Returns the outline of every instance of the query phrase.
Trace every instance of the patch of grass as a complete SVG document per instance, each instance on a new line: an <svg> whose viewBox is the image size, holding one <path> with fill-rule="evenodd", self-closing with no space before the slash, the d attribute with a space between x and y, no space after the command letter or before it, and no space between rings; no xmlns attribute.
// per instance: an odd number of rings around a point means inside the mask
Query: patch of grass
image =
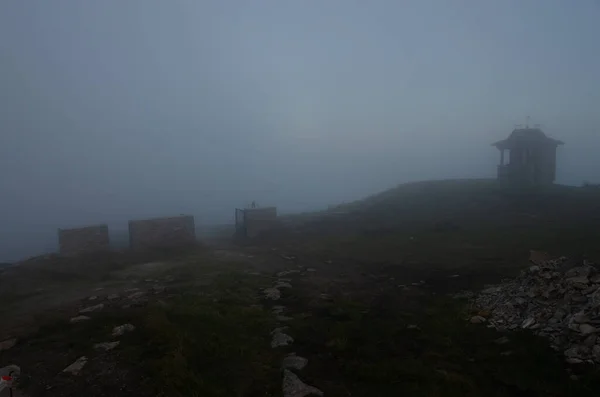
<svg viewBox="0 0 600 397"><path fill-rule="evenodd" d="M209 290L198 293L187 293L169 303L169 307L153 306L141 319L141 326L134 336L129 337L124 345L127 360L130 365L141 365L156 387L156 391L172 396L245 396L262 395L266 392L273 392L280 387L279 356L270 349L270 332L274 326L271 314L259 307L258 285L253 279L231 274L218 278Z"/></svg>
<svg viewBox="0 0 600 397"><path fill-rule="evenodd" d="M281 374L279 366L283 357L270 347L270 332L275 326L272 314L262 307L260 292L265 279L236 273L218 275L209 286L182 288L170 299L153 303L146 307L125 309L108 307L103 311L90 314L93 319L72 325L67 319L47 323L32 335L24 339L2 357L4 361L17 363L23 367L21 386L32 395L44 394L48 384L63 395L80 395L84 392L89 396L126 394L136 396L156 395L179 396L260 396L277 393L281 387ZM80 376L63 375L59 372L82 355L89 359ZM120 346L109 352L94 351L93 344L120 339ZM132 323L136 329L117 338L111 336L114 326Z"/></svg>

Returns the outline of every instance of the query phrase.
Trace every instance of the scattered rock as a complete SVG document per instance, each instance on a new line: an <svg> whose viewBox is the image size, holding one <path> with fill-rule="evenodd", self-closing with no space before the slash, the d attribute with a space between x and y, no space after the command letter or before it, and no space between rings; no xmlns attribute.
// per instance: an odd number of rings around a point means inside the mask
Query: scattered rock
<svg viewBox="0 0 600 397"><path fill-rule="evenodd" d="M267 299L275 300L279 300L281 297L281 292L276 288L268 288L263 291Z"/></svg>
<svg viewBox="0 0 600 397"><path fill-rule="evenodd" d="M306 271L309 272L316 272L317 270L313 268L307 268Z"/></svg>
<svg viewBox="0 0 600 397"><path fill-rule="evenodd" d="M286 346L292 343L293 343L294 339L290 336L280 331L278 332L274 332L272 335L271 347L274 348L280 347L282 346Z"/></svg>
<svg viewBox="0 0 600 397"><path fill-rule="evenodd" d="M94 345L94 349L99 350L108 351L112 350L117 347L120 343L120 341L114 341L116 342L111 342L99 343Z"/></svg>
<svg viewBox="0 0 600 397"><path fill-rule="evenodd" d="M492 327L500 331L521 329L526 329L547 339L554 350L564 352L567 362L574 364L588 362L600 364L600 340L597 336L600 331L600 271L588 262L581 266L563 257L556 259L548 259L547 254L532 253L531 261L535 264L526 269L516 278L505 280L497 285L487 287L473 298L474 307L490 312L487 323ZM475 316L471 321L478 322L482 320Z"/></svg>
<svg viewBox="0 0 600 397"><path fill-rule="evenodd" d="M115 337L120 336L127 332L131 332L131 331L135 330L135 326L131 324L125 324L118 326L113 329L112 336Z"/></svg>
<svg viewBox="0 0 600 397"><path fill-rule="evenodd" d="M587 335L592 334L597 332L597 328L591 325L587 324L581 324L579 327L579 331L580 331L582 335Z"/></svg>
<svg viewBox="0 0 600 397"><path fill-rule="evenodd" d="M292 286L291 284L287 282L284 282L278 281L274 288L278 288L276 289L283 288L292 288Z"/></svg>
<svg viewBox="0 0 600 397"><path fill-rule="evenodd" d="M276 333L279 333L285 330L289 329L289 326L281 326L283 327L278 327L273 330L272 330L270 334L272 335Z"/></svg>
<svg viewBox="0 0 600 397"><path fill-rule="evenodd" d="M143 297L144 297L145 293L144 291L138 291L128 296L127 298L131 300L137 300Z"/></svg>
<svg viewBox="0 0 600 397"><path fill-rule="evenodd" d="M285 306L279 305L275 305L277 306L273 306L272 310L273 314L278 315L280 315L285 310Z"/></svg>
<svg viewBox="0 0 600 397"><path fill-rule="evenodd" d="M471 316L470 322L473 324L480 324L486 322L486 319L484 317L480 316L473 316L472 318Z"/></svg>
<svg viewBox="0 0 600 397"><path fill-rule="evenodd" d="M278 273L277 272L277 277L282 277L291 274L300 273L300 270L296 270L294 269L292 270L282 271Z"/></svg>
<svg viewBox="0 0 600 397"><path fill-rule="evenodd" d="M502 287L498 286L499 287L492 287L485 289L482 292L481 290L481 294L496 294L502 291Z"/></svg>
<svg viewBox="0 0 600 397"><path fill-rule="evenodd" d="M117 294L112 294L107 297L108 300L115 300L119 299L119 295Z"/></svg>
<svg viewBox="0 0 600 397"><path fill-rule="evenodd" d="M597 341L597 336L593 334L586 337L583 343L584 345L590 348L594 347Z"/></svg>
<svg viewBox="0 0 600 397"><path fill-rule="evenodd" d="M508 337L504 336L505 337L498 338L493 342L500 345L508 343L510 341Z"/></svg>
<svg viewBox="0 0 600 397"><path fill-rule="evenodd" d="M287 369L284 369L283 381L282 385L282 389L284 397L305 397L310 395L323 396L323 392L315 387L306 384L296 375L292 372Z"/></svg>
<svg viewBox="0 0 600 397"><path fill-rule="evenodd" d="M166 287L162 286L156 286L152 287L153 294L160 294L165 292L166 291Z"/></svg>
<svg viewBox="0 0 600 397"><path fill-rule="evenodd" d="M535 323L535 319L530 317L530 318L525 319L521 325L521 328L526 329L532 327Z"/></svg>
<svg viewBox="0 0 600 397"><path fill-rule="evenodd" d="M420 330L420 327L419 326L414 324L411 324L407 326L407 329Z"/></svg>
<svg viewBox="0 0 600 397"><path fill-rule="evenodd" d="M574 346L564 351L565 358L566 357L572 357L570 358L576 357L580 357L580 347L578 346Z"/></svg>
<svg viewBox="0 0 600 397"><path fill-rule="evenodd" d="M70 319L70 323L75 324L73 323L78 323L92 319L90 317L82 315L79 316L77 316Z"/></svg>
<svg viewBox="0 0 600 397"><path fill-rule="evenodd" d="M471 299L476 295L471 291L461 291L459 292L454 294L453 297L455 299Z"/></svg>
<svg viewBox="0 0 600 397"><path fill-rule="evenodd" d="M597 362L600 362L600 346L598 345L594 345L592 349L592 353L594 358Z"/></svg>
<svg viewBox="0 0 600 397"><path fill-rule="evenodd" d="M583 324L581 323L586 323L590 321L590 318L582 312L579 312L572 317L572 320L576 323Z"/></svg>
<svg viewBox="0 0 600 397"><path fill-rule="evenodd" d="M584 362L582 359L576 358L567 358L566 361L569 365L570 364L574 365L581 364Z"/></svg>
<svg viewBox="0 0 600 397"><path fill-rule="evenodd" d="M0 343L0 352L3 351L8 350L15 346L17 342L17 339L15 338L10 338L12 339L5 340L1 342Z"/></svg>
<svg viewBox="0 0 600 397"><path fill-rule="evenodd" d="M298 356L294 353L291 353L283 359L282 364L282 368L285 369L290 369L301 370L307 365L308 361L306 358Z"/></svg>
<svg viewBox="0 0 600 397"><path fill-rule="evenodd" d="M91 313L99 311L103 309L104 309L104 304L100 303L98 304L93 306L89 306L85 308L80 310L79 313Z"/></svg>
<svg viewBox="0 0 600 397"><path fill-rule="evenodd" d="M88 299L88 300L93 301L98 299L98 296L97 296L93 295L95 296L90 296Z"/></svg>
<svg viewBox="0 0 600 397"><path fill-rule="evenodd" d="M83 356L79 358L73 363L64 369L62 372L68 373L74 375L78 375L81 371L87 362L87 357Z"/></svg>
<svg viewBox="0 0 600 397"><path fill-rule="evenodd" d="M477 315L483 317L487 319L491 314L489 311L485 310L480 310L482 311L479 311Z"/></svg>

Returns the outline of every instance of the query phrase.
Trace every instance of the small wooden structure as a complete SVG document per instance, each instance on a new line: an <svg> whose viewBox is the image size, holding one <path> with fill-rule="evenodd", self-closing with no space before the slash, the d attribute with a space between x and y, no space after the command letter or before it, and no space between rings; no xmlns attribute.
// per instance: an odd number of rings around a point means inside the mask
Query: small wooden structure
<svg viewBox="0 0 600 397"><path fill-rule="evenodd" d="M555 181L556 173L556 151L558 146L565 144L558 140L547 137L541 129L536 126L532 129L527 126L524 128L515 128L507 139L491 144L500 150L500 163L497 169L497 174L498 180L514 183L527 184L551 184ZM509 152L508 163L505 164L505 151Z"/></svg>
<svg viewBox="0 0 600 397"><path fill-rule="evenodd" d="M264 231L273 229L277 223L277 207L266 207L264 208L256 208L236 209L235 213L236 235L244 237L254 237L263 232Z"/></svg>

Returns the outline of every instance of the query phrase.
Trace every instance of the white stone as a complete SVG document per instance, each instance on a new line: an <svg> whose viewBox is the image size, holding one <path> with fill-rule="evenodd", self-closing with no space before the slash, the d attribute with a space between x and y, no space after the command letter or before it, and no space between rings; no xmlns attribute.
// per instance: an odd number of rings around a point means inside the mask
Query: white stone
<svg viewBox="0 0 600 397"><path fill-rule="evenodd" d="M64 369L63 372L69 373L73 375L78 375L81 371L87 362L87 357L83 356L79 358L73 363Z"/></svg>
<svg viewBox="0 0 600 397"><path fill-rule="evenodd" d="M274 348L280 347L282 346L286 346L292 343L293 343L294 339L290 336L281 332L274 332L272 336L271 347Z"/></svg>
<svg viewBox="0 0 600 397"><path fill-rule="evenodd" d="M276 288L268 288L264 290L265 295L267 299L275 300L279 300L281 297L281 292Z"/></svg>
<svg viewBox="0 0 600 397"><path fill-rule="evenodd" d="M292 372L286 369L284 369L283 381L282 385L283 397L304 397L312 395L323 396L323 392L315 387L308 385L301 381L299 377Z"/></svg>
<svg viewBox="0 0 600 397"><path fill-rule="evenodd" d="M471 316L470 322L473 324L480 324L486 322L486 319L484 317L480 316L473 316L472 318Z"/></svg>
<svg viewBox="0 0 600 397"><path fill-rule="evenodd" d="M533 318L529 318L524 320L521 326L524 329L526 329L530 327L534 324L535 324L535 319Z"/></svg>
<svg viewBox="0 0 600 397"><path fill-rule="evenodd" d="M81 312L78 313L89 313L99 311L103 309L104 309L104 304L100 304L88 307L87 307L79 311Z"/></svg>
<svg viewBox="0 0 600 397"><path fill-rule="evenodd" d="M135 300L141 298L145 295L145 292L143 291L138 291L140 292L136 292L128 296L128 299L133 300Z"/></svg>
<svg viewBox="0 0 600 397"><path fill-rule="evenodd" d="M135 330L135 326L131 324L125 324L118 326L113 329L112 336L115 337L120 336L126 333L126 332L130 332Z"/></svg>
<svg viewBox="0 0 600 397"><path fill-rule="evenodd" d="M109 351L112 350L117 347L120 343L120 341L116 341L114 342L110 342L98 343L94 345L94 349L99 350Z"/></svg>
<svg viewBox="0 0 600 397"><path fill-rule="evenodd" d="M294 353L291 353L283 359L282 364L282 368L285 369L290 369L301 370L307 365L308 361L306 358L298 356Z"/></svg>
<svg viewBox="0 0 600 397"><path fill-rule="evenodd" d="M77 316L70 319L70 323L75 324L73 323L78 323L92 319L90 317L82 315L79 316Z"/></svg>

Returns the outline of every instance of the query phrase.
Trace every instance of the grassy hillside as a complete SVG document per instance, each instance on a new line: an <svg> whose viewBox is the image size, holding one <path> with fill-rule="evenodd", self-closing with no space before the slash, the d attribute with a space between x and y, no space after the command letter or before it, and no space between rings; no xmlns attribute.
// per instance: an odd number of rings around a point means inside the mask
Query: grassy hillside
<svg viewBox="0 0 600 397"><path fill-rule="evenodd" d="M300 217L290 221L294 244L304 252L312 252L325 258L406 266L427 264L429 268L459 268L511 270L526 261L529 249L544 250L556 254L576 257L585 256L600 260L600 189L560 186L521 188L503 186L494 180L445 180L405 184L359 201L339 206L327 212ZM288 234L282 241L290 241Z"/></svg>

